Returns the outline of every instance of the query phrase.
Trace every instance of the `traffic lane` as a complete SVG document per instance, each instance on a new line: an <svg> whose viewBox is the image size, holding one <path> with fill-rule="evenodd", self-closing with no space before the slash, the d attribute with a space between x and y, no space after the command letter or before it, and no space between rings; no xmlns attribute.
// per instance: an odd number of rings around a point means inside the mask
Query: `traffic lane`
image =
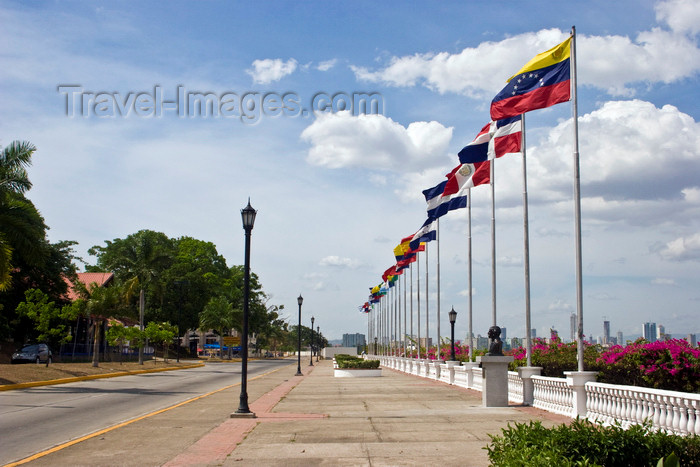
<svg viewBox="0 0 700 467"><path fill-rule="evenodd" d="M167 372L128 376L3 392L0 396L0 464L23 458L49 448L117 424L160 410L201 395L240 383L240 363L235 363L208 364L204 367ZM259 360L249 362L248 371L249 378L290 363L286 361Z"/></svg>

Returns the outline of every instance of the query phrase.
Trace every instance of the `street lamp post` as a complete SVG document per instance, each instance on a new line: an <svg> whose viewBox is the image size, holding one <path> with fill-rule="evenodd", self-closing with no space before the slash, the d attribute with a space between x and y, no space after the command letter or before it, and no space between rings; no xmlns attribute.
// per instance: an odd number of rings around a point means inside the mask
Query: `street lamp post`
<svg viewBox="0 0 700 467"><path fill-rule="evenodd" d="M314 330L314 318L312 315L311 320L311 333L310 354L310 366L314 366L313 361L313 348L314 338L313 334Z"/></svg>
<svg viewBox="0 0 700 467"><path fill-rule="evenodd" d="M250 411L248 404L247 385L248 334L249 301L250 283L250 243L251 235L257 211L250 204L250 198L246 207L241 210L242 222L245 233L245 254L244 277L243 316L242 324L241 347L242 360L241 369L241 390L239 407L233 416L250 416L255 417L254 413Z"/></svg>
<svg viewBox="0 0 700 467"><path fill-rule="evenodd" d="M319 354L321 341L320 340L320 326L317 326L317 334L319 338L318 347L316 353L316 360L318 363L319 359Z"/></svg>
<svg viewBox="0 0 700 467"><path fill-rule="evenodd" d="M454 332L454 329L457 313L454 309L454 307L452 307L451 311L447 314L449 314L449 319L451 326L451 360L454 361L456 360L455 355Z"/></svg>
<svg viewBox="0 0 700 467"><path fill-rule="evenodd" d="M295 376L303 376L300 365L300 361L301 339L301 310L303 301L303 297L300 294L297 300L298 302L298 344L297 349L298 363L297 372Z"/></svg>

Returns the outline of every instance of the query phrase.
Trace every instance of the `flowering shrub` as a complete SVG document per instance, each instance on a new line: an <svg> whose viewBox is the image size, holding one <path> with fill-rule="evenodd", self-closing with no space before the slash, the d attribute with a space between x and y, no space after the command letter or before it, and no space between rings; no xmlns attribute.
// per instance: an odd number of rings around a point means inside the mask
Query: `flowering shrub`
<svg viewBox="0 0 700 467"><path fill-rule="evenodd" d="M626 384L678 391L693 392L700 392L700 349L693 347L685 340L675 339L650 343L642 338L626 346L614 346L607 351L601 353L597 360L602 370L598 381L614 384Z"/></svg>
<svg viewBox="0 0 700 467"><path fill-rule="evenodd" d="M577 357L577 345L575 342L569 343L563 343L559 337L553 337L548 344L544 339L538 338L533 338L531 362L533 366L539 366L543 368L542 375L552 377L564 377L564 371L574 371L578 368ZM584 342L584 364L587 370L598 370L600 365L596 362L599 352L599 347ZM512 372L518 367L526 365L526 349L523 347L518 347L504 353L514 357L514 361L509 365Z"/></svg>

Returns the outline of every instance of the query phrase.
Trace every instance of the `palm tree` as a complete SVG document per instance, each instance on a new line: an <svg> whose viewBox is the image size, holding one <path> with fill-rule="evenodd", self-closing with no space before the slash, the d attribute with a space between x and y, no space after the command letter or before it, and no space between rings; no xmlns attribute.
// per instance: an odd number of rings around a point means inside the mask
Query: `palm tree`
<svg viewBox="0 0 700 467"><path fill-rule="evenodd" d="M37 150L31 143L15 141L4 148L0 154L0 291L9 290L11 283L12 259L14 250L18 250L29 261L38 261L41 256L38 246L45 236L46 227L42 218L32 203L24 197L24 193L30 189L32 185L29 180L26 168L31 164L31 155Z"/></svg>
<svg viewBox="0 0 700 467"><path fill-rule="evenodd" d="M222 337L226 330L233 328L234 318L234 310L232 305L226 297L220 296L211 298L200 314L200 330L205 331L211 329L219 331L219 342L220 356L223 356Z"/></svg>
<svg viewBox="0 0 700 467"><path fill-rule="evenodd" d="M127 297L133 297L138 290L139 300L139 316L140 330L144 332L145 294L146 288L149 284L153 283L172 261L173 257L173 246L171 240L164 234L148 230L142 230L123 239L117 239L112 242L108 241L106 247L95 246L88 250L89 254L98 254L98 266L106 270L113 271L116 277L124 283L125 290ZM139 364L143 365L143 345L139 349Z"/></svg>

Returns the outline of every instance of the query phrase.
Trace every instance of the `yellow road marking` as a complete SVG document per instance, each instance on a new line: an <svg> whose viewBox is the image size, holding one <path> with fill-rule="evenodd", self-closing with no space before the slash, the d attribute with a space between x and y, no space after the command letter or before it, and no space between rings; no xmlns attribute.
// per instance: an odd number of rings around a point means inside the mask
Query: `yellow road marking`
<svg viewBox="0 0 700 467"><path fill-rule="evenodd" d="M101 435L130 424L171 410L192 402L241 384L239 382L193 398L174 405L121 423L67 442L12 463L6 464L2 467L15 467L32 461L61 450L84 441ZM251 381L273 373L287 367L283 366L256 376L250 379Z"/></svg>

